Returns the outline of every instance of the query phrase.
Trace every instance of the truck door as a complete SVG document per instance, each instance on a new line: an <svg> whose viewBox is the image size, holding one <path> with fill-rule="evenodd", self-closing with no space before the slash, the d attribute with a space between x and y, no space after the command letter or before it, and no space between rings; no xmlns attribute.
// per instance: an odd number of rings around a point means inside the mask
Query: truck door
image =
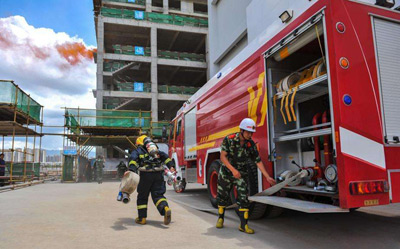
<svg viewBox="0 0 400 249"><path fill-rule="evenodd" d="M183 145L182 118L180 117L172 123L173 127L171 127L171 131L170 135L169 146L170 156L173 157L173 153L176 153L177 158L175 159L177 166L181 166L183 163Z"/></svg>

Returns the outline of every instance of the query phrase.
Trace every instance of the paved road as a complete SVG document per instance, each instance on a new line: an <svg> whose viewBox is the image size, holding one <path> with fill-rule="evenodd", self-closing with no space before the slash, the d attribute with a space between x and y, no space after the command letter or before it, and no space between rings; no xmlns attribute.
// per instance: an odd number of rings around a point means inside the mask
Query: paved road
<svg viewBox="0 0 400 249"><path fill-rule="evenodd" d="M48 183L17 190L0 193L0 248L204 248L300 248L400 248L400 205L363 209L351 214L323 214L313 215L290 211L278 218L251 221L250 225L256 230L256 234L248 235L237 231L238 219L233 210L228 211L225 228L221 230L214 228L216 218L215 211L209 207L205 189L194 185L185 193L178 195L171 190L167 191L173 213L173 222L168 226L164 226L154 206L150 205L148 225L144 226L135 224L136 208L134 201L126 205L115 201L119 182L106 182L100 185L96 183L63 184L57 183ZM207 210L199 211L193 207Z"/></svg>

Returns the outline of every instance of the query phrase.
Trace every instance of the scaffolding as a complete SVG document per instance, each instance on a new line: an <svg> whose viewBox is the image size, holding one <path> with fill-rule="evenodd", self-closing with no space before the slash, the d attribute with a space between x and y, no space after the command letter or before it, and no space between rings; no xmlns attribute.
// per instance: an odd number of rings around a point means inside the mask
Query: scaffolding
<svg viewBox="0 0 400 249"><path fill-rule="evenodd" d="M0 84L2 89L0 93L0 136L2 136L2 154L11 153L11 160L5 165L8 172L7 176L0 176L0 179L6 181L6 183L23 182L40 177L40 169L41 157L40 153L41 149L43 125L43 107L20 88L11 80L0 80ZM25 145L23 150L15 150L15 137L25 137ZM5 139L7 136L11 136L11 150L5 150ZM39 137L39 157L38 162L35 162L36 156L36 138ZM28 138L33 136L33 144L32 153L28 152ZM17 153L23 153L23 161L14 158L19 154ZM38 127L40 128L40 132L37 131ZM29 156L32 160L28 160Z"/></svg>
<svg viewBox="0 0 400 249"><path fill-rule="evenodd" d="M79 157L87 157L94 147L99 146L99 147L116 145L125 150L136 148L135 143L137 137L143 134L146 134L156 140L160 139L167 134L169 129L168 122L152 122L151 117L151 111L146 111L95 109L69 108L65 107L64 122L64 134L63 144L64 152L63 159L62 180L65 182L76 181L78 173ZM70 160L74 157L73 161Z"/></svg>

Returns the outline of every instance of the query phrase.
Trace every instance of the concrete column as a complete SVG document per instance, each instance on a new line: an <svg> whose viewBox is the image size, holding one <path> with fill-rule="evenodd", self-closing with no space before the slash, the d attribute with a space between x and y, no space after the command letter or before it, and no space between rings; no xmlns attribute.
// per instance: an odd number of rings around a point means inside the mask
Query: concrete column
<svg viewBox="0 0 400 249"><path fill-rule="evenodd" d="M96 85L97 89L96 100L96 108L99 109L103 109L103 91L104 87L103 80L103 69L104 47L104 24L102 16L98 15L97 36L97 60Z"/></svg>
<svg viewBox="0 0 400 249"><path fill-rule="evenodd" d="M209 34L206 35L205 44L205 55L207 66L207 82L210 78L210 63L209 46Z"/></svg>
<svg viewBox="0 0 400 249"><path fill-rule="evenodd" d="M170 1L166 0L163 0L163 14L168 14L169 7L169 3L168 2Z"/></svg>
<svg viewBox="0 0 400 249"><path fill-rule="evenodd" d="M146 10L144 11L148 12L152 12L152 0L146 0Z"/></svg>
<svg viewBox="0 0 400 249"><path fill-rule="evenodd" d="M194 6L193 2L189 2L189 1L182 0L181 3L181 11L184 12L189 13L193 13L194 11Z"/></svg>
<svg viewBox="0 0 400 249"><path fill-rule="evenodd" d="M151 31L151 101L152 121L157 123L158 119L158 81L157 62L158 58L157 57L157 28L152 26Z"/></svg>

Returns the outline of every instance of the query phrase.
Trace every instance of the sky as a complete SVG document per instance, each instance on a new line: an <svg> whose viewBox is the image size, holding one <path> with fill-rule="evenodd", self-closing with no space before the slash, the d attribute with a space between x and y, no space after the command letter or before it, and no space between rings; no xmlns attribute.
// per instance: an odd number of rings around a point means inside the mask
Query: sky
<svg viewBox="0 0 400 249"><path fill-rule="evenodd" d="M63 111L60 107L85 108L95 108L95 99L92 92L96 83L96 65L93 60L93 52L96 48L96 42L92 0L0 0L0 79L11 79L35 100L44 106L44 125L63 125ZM54 136L45 136L42 143L42 148L49 149L62 149L62 138ZM62 132L63 129L47 128L44 132L55 133ZM18 139L16 147L24 147L25 139ZM4 148L7 149L11 147L11 139L6 139ZM29 139L28 147L32 148L33 139Z"/></svg>

